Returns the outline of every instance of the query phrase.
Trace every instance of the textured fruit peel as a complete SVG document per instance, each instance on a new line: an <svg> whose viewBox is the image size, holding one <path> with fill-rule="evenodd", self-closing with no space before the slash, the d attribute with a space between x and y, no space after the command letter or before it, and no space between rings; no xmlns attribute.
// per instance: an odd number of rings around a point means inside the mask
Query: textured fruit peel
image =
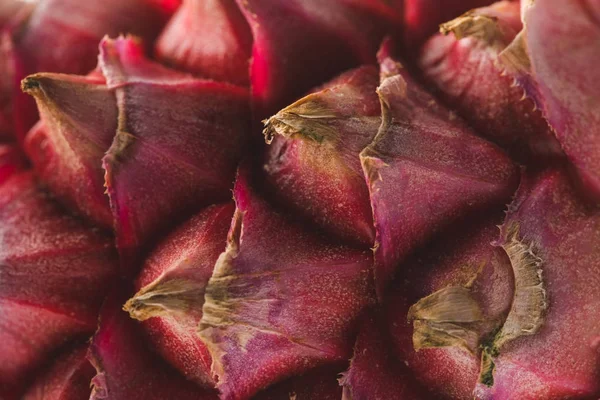
<svg viewBox="0 0 600 400"><path fill-rule="evenodd" d="M356 250L330 241L324 235L312 232L270 207L251 184L251 174L242 168L237 177L234 195L237 206L228 237L227 249L220 255L211 278L208 283L199 334L208 347L213 359L213 370L218 378L218 386L224 399L246 398L276 381L326 363L347 360L351 355L353 327L360 312L373 301L371 268L373 256L367 251Z"/></svg>
<svg viewBox="0 0 600 400"><path fill-rule="evenodd" d="M518 170L511 161L500 149L477 137L468 126L453 113L442 106L410 77L402 65L389 56L389 41L380 51L381 83L377 90L382 106L382 123L377 135L372 143L360 153L360 157L370 194L376 232L375 255L375 278L380 299L399 264L417 247L423 244L431 235L468 214L495 205L502 205L509 200L518 182Z"/></svg>

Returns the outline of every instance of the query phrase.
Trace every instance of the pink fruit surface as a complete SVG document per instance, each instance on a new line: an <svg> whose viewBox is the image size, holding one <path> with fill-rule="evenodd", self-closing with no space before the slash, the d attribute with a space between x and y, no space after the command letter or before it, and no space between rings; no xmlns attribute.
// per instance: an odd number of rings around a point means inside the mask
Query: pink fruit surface
<svg viewBox="0 0 600 400"><path fill-rule="evenodd" d="M380 54L382 81L377 90L382 104L382 125L373 142L361 153L360 157L370 193L376 231L375 256L375 277L379 297L383 296L384 291L399 264L417 247L421 245L436 232L467 214L507 202L518 184L518 171L509 158L498 148L474 135L470 128L420 87L400 64L387 56L385 46Z"/></svg>
<svg viewBox="0 0 600 400"><path fill-rule="evenodd" d="M14 142L13 111L13 95L15 82L13 80L15 72L13 48L8 35L4 33L4 29L0 29L0 61L0 142Z"/></svg>
<svg viewBox="0 0 600 400"><path fill-rule="evenodd" d="M88 347L84 345L80 345L74 348L68 348L58 357L54 358L46 368L29 388L23 398L23 400L79 400L89 398L90 392L90 382L96 372L86 357Z"/></svg>
<svg viewBox="0 0 600 400"><path fill-rule="evenodd" d="M494 0L404 0L404 24L403 39L405 47L410 51L418 51L419 47L433 34L438 30L439 25L452 19L471 9L484 6L491 4Z"/></svg>
<svg viewBox="0 0 600 400"><path fill-rule="evenodd" d="M234 0L185 0L162 33L157 42L155 51L158 59L175 68L192 73L200 77L229 82L241 85L249 85L249 63L252 44L252 37L249 26Z"/></svg>
<svg viewBox="0 0 600 400"><path fill-rule="evenodd" d="M213 357L213 371L217 376L222 399L245 399L281 379L308 371L311 367L348 360L351 355L353 328L361 311L374 301L371 271L372 257L368 251L354 249L335 243L322 234L307 229L291 218L275 210L262 198L253 185L251 172L244 166L238 174L234 194L236 209L228 237L227 249L220 256L207 287L199 333Z"/></svg>
<svg viewBox="0 0 600 400"><path fill-rule="evenodd" d="M102 161L105 172L105 182L115 222L117 245L125 263L135 264L140 250L163 229L169 228L203 207L218 201L225 201L229 198L236 167L249 136L249 110L247 90L233 85L206 80L197 80L186 74L179 73L145 59L141 46L132 38L120 38L115 40L106 39L101 44L100 64L109 88L115 91L119 113L119 125L111 146Z"/></svg>
<svg viewBox="0 0 600 400"><path fill-rule="evenodd" d="M507 315L513 299L514 281L510 260L501 248L491 245L498 237L498 225L502 220L502 213L490 211L488 216L477 216L452 226L431 241L403 264L403 269L392 285L386 297L386 319L396 357L405 362L417 381L427 388L435 398L452 399L471 399L480 375L481 344L500 327Z"/></svg>
<svg viewBox="0 0 600 400"><path fill-rule="evenodd" d="M15 71L13 48L10 39L10 35L6 32L10 30L11 25L11 21L17 21L20 19L19 15L27 14L33 5L23 0L5 0L0 3L0 107L0 142L9 142L14 140L12 106L12 100L14 85L13 77Z"/></svg>
<svg viewBox="0 0 600 400"><path fill-rule="evenodd" d="M524 96L523 89L516 85L513 77L506 73L498 59L499 54L507 47L521 29L519 2L501 1L490 6L473 10L440 26L442 33L436 35L426 43L422 50L419 63L425 77L437 90L442 99L470 123L479 134L502 147L523 164L534 164L542 158L562 157L561 147L541 113L530 99Z"/></svg>
<svg viewBox="0 0 600 400"><path fill-rule="evenodd" d="M283 2L271 0L236 0L246 17L253 34L253 42L250 78L255 112L258 118L267 117L302 95L308 90L348 68L375 62L375 54L381 41L385 35L396 32L400 25L400 11L388 5L382 0L340 0L324 2L319 0L292 0Z"/></svg>
<svg viewBox="0 0 600 400"><path fill-rule="evenodd" d="M100 315L99 327L92 340L89 350L88 357L97 372L92 381L92 392L90 400L125 400L136 399L161 400L170 398L184 400L214 400L219 399L215 393L202 389L176 372L148 349L145 342L141 340L140 326L133 320L121 308L130 292L122 287L114 290L104 303Z"/></svg>
<svg viewBox="0 0 600 400"><path fill-rule="evenodd" d="M39 177L67 207L78 210L85 217L106 228L113 228L113 219L104 185L104 172L100 161L110 146L117 130L118 112L114 94L106 85L106 81L98 70L87 76L83 76L49 73L32 75L23 80L23 90L35 98L41 118L28 134L24 143L24 147ZM73 185L76 180L79 184Z"/></svg>
<svg viewBox="0 0 600 400"><path fill-rule="evenodd" d="M374 138L381 124L381 107L376 92L379 80L378 69L372 65L348 71L272 116L265 123L264 133L268 143L273 142L267 152L264 168L274 197L283 205L293 211L298 211L324 228L346 240L368 246L374 243L374 232L368 192L360 163L359 154Z"/></svg>
<svg viewBox="0 0 600 400"><path fill-rule="evenodd" d="M160 1L156 0L117 0L103 1L57 0L43 0L35 3L26 16L23 12L19 21L12 21L9 30L3 33L2 44L4 55L0 60L0 71L9 71L10 73L2 76L0 87L11 91L0 96L3 101L12 101L12 117L5 117L13 120L14 135L20 142L39 118L33 100L20 92L20 81L28 75L37 72L55 72L77 74L86 74L96 66L98 42L106 34L113 35L128 33L138 35L150 41L154 39L175 9L179 2L175 0ZM0 108L5 109L6 104L0 104Z"/></svg>
<svg viewBox="0 0 600 400"><path fill-rule="evenodd" d="M4 28L4 27L23 7L27 5L27 2L24 0L4 0L0 5L0 29Z"/></svg>
<svg viewBox="0 0 600 400"><path fill-rule="evenodd" d="M428 394L423 388L416 383L408 366L391 351L391 339L387 330L387 325L381 310L372 309L363 318L354 348L354 354L348 371L343 374L340 383L343 387L343 393L342 400L367 400L376 399L399 400L414 400L425 399Z"/></svg>
<svg viewBox="0 0 600 400"><path fill-rule="evenodd" d="M206 347L197 334L197 328L202 317L202 307L204 302L205 288L212 274L213 268L225 245L228 231L234 211L233 204L209 206L180 227L161 242L144 263L136 283L137 293L126 303L125 308L132 318L140 320L152 345L161 355L189 379L201 385L213 387L216 383L211 373L211 357Z"/></svg>
<svg viewBox="0 0 600 400"><path fill-rule="evenodd" d="M538 399L593 398L599 391L598 327L595 317L599 308L597 247L598 239L598 210L588 206L578 198L564 170L550 169L537 174L527 173L502 225L499 241L495 223L499 218L485 218L477 223L466 223L450 230L405 263L404 275L394 283L388 302L388 318L396 352L411 368L416 378L441 398L456 399Z"/></svg>
<svg viewBox="0 0 600 400"><path fill-rule="evenodd" d="M596 202L600 201L600 117L596 110L600 108L600 72L597 67L600 62L600 52L598 48L598 38L600 34L600 0L581 0L564 2L559 0L522 0L523 29L501 56L502 63L533 100L548 121L565 152L574 166L583 185L585 194Z"/></svg>
<svg viewBox="0 0 600 400"><path fill-rule="evenodd" d="M494 339L493 347L498 354L494 359L495 367L492 381L487 385L480 384L476 394L478 398L537 399L594 398L600 391L600 321L597 317L600 310L600 245L600 213L597 208L590 208L577 197L568 175L563 170L557 168L547 170L537 175L530 174L523 181L502 225L500 243L509 256L515 272L515 300L508 317L501 330Z"/></svg>
<svg viewBox="0 0 600 400"><path fill-rule="evenodd" d="M67 206L77 208L82 215L103 226L115 229L125 271L133 271L138 267L139 257L161 229L169 229L206 205L229 199L235 171L242 150L248 143L250 124L248 90L230 84L194 78L190 75L167 68L146 58L141 43L132 37L113 39L105 38L101 43L98 69L86 76L55 74L35 74L24 80L22 88L37 99L43 120L31 130L25 143L27 152L41 178ZM86 184L72 186L73 180L80 180ZM160 188L161 196L150 195Z"/></svg>
<svg viewBox="0 0 600 400"><path fill-rule="evenodd" d="M600 0L326 0L0 0L0 400L470 400L594 400L600 398L600 189L599 108Z"/></svg>
<svg viewBox="0 0 600 400"><path fill-rule="evenodd" d="M0 186L0 263L2 274L0 282L0 396L17 396L29 374L39 367L49 354L69 340L93 332L96 325L96 314L109 283L116 276L117 258L110 236L86 225L66 212L53 201L48 194L39 189L31 172L13 172Z"/></svg>
<svg viewBox="0 0 600 400"><path fill-rule="evenodd" d="M26 160L24 156L17 147L9 145L0 144L0 186L13 175L17 172L21 171L26 168Z"/></svg>
<svg viewBox="0 0 600 400"><path fill-rule="evenodd" d="M312 369L306 373L295 376L272 386L256 395L253 399L258 400L266 400L297 399L340 400L342 393L342 389L339 385L338 380L339 373L347 367L343 364L333 364Z"/></svg>

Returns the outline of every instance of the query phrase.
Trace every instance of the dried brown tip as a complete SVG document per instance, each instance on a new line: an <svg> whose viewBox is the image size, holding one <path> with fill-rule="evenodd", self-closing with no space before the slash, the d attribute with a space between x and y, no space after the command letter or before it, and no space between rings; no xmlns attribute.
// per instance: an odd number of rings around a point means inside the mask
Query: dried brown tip
<svg viewBox="0 0 600 400"><path fill-rule="evenodd" d="M21 83L21 90L25 93L32 95L34 95L36 91L40 89L41 87L39 80L37 75L30 75L22 80Z"/></svg>
<svg viewBox="0 0 600 400"><path fill-rule="evenodd" d="M499 54L498 59L508 72L514 74L524 73L528 75L531 70L531 62L528 55L525 37L525 29L520 32L508 46Z"/></svg>
<svg viewBox="0 0 600 400"><path fill-rule="evenodd" d="M319 101L317 95L311 94L299 100L280 111L275 115L263 121L264 126L263 133L266 143L270 144L277 133L287 138L298 137L309 139L318 143L337 138L339 135L336 130L330 127L327 123L328 120L334 119L339 117L335 111L327 107Z"/></svg>
<svg viewBox="0 0 600 400"><path fill-rule="evenodd" d="M547 295L544 285L542 271L543 260L534 253L533 245L524 243L519 237L519 224L514 224L508 228L505 242L502 246L506 252L510 260L514 275L515 288L512 305L504 324L491 343L483 348L479 381L488 386L492 386L494 381L493 374L495 367L494 358L498 356L501 349L505 344L517 338L536 334L542 326L548 306Z"/></svg>
<svg viewBox="0 0 600 400"><path fill-rule="evenodd" d="M532 245L523 243L519 238L519 226L515 224L509 229L506 243L502 246L510 259L515 278L515 292L512 307L502 328L493 343L498 350L506 343L521 336L536 334L543 324L546 311L548 307L547 295L544 285L542 271L543 260L535 254Z"/></svg>
<svg viewBox="0 0 600 400"><path fill-rule="evenodd" d="M486 42L490 44L494 43L502 35L497 24L497 18L492 16L478 14L476 10L472 10L450 21L440 25L440 32L445 35L453 33L459 40L466 37L472 37Z"/></svg>
<svg viewBox="0 0 600 400"><path fill-rule="evenodd" d="M476 355L479 344L480 338L474 324L483 320L483 314L478 302L473 298L469 288L461 286L448 286L420 300L409 309L408 320L413 320L414 331L413 336L413 344L416 351L423 348L446 347L454 346L463 348Z"/></svg>
<svg viewBox="0 0 600 400"><path fill-rule="evenodd" d="M488 347L484 347L481 356L480 373L479 378L479 382L489 387L493 386L494 380L495 362L494 364L493 358L498 355L492 349Z"/></svg>
<svg viewBox="0 0 600 400"><path fill-rule="evenodd" d="M143 288L132 298L127 301L123 307L124 311L128 312L132 318L141 321L154 317L177 313L201 311L204 300L204 286L193 281L184 279L176 279L164 281L161 279L158 280Z"/></svg>
<svg viewBox="0 0 600 400"><path fill-rule="evenodd" d="M225 250L217 259L213 273L206 288L205 301L203 308L203 317L199 329L201 336L203 331L212 327L216 327L233 324L235 321L231 320L232 309L237 304L229 298L229 292L238 277L232 273L231 262L238 256L243 227L243 213L237 208L233 216L232 225L228 237L227 246ZM209 337L206 342L210 343Z"/></svg>

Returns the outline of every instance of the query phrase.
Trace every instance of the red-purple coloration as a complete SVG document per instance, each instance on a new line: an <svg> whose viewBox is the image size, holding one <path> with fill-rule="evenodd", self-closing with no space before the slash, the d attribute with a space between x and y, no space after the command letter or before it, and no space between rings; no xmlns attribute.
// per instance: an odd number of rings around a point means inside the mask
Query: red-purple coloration
<svg viewBox="0 0 600 400"><path fill-rule="evenodd" d="M499 145L524 164L532 164L541 158L562 157L562 151L558 142L544 119L531 100L523 97L523 89L514 84L514 78L506 74L502 66L498 61L498 55L509 45L521 28L519 3L504 0L484 8L473 10L454 20L442 25L442 32L429 40L423 48L419 62L425 78L437 88L443 100L471 124L477 133Z"/></svg>
<svg viewBox="0 0 600 400"><path fill-rule="evenodd" d="M249 85L249 63L252 45L252 36L249 26L234 0L185 0L159 38L157 42L155 51L158 59L175 68L192 73L202 78L208 78L243 85Z"/></svg>
<svg viewBox="0 0 600 400"><path fill-rule="evenodd" d="M14 77L15 73L14 68L14 54L10 36L4 29L0 29L0 142L14 142L13 113L13 95L15 86Z"/></svg>
<svg viewBox="0 0 600 400"><path fill-rule="evenodd" d="M34 383L28 389L22 400L79 400L88 399L91 391L90 387L90 383L95 373L95 370L86 357L87 349L87 345L81 345L67 349L63 354L56 358L53 358L45 370L40 372Z"/></svg>
<svg viewBox="0 0 600 400"><path fill-rule="evenodd" d="M348 68L362 64L375 63L375 54L383 37L387 34L396 32L400 24L399 12L380 0L335 0L324 2L320 0L236 0L252 28L254 39L250 76L256 117L263 118L273 114L312 88Z"/></svg>
<svg viewBox="0 0 600 400"><path fill-rule="evenodd" d="M375 259L375 276L378 293L380 298L399 263L434 233L469 213L494 205L501 205L509 200L518 182L518 171L507 156L493 145L475 136L467 126L451 112L439 105L434 98L418 86L409 76L399 63L386 56L387 47L381 51L382 82L378 89L383 108L383 121L379 132L373 143L361 153L361 160L370 191L376 232Z"/></svg>
<svg viewBox="0 0 600 400"><path fill-rule="evenodd" d="M472 399L474 390L479 378L481 352L472 353L461 347L428 347L415 351L413 340L413 321L407 321L408 308L421 299L449 286L465 286L472 282L470 292L483 311L483 317L489 322L478 327L477 333L489 332L502 324L512 303L514 284L510 261L502 249L491 245L498 236L497 224L503 219L501 213L490 212L490 216L482 218L478 221L468 220L447 230L403 264L403 269L393 284L386 298L386 318L392 337L392 347L398 357L408 365L417 381L429 389L436 399ZM489 338L481 337L482 341Z"/></svg>
<svg viewBox="0 0 600 400"><path fill-rule="evenodd" d="M576 0L572 1L552 0L522 0L524 29L500 58L540 109L554 131L565 152L575 167L588 195L596 201L600 200L600 115L597 111L600 107L600 48L599 44L600 30L600 0Z"/></svg>
<svg viewBox="0 0 600 400"><path fill-rule="evenodd" d="M380 311L371 308L363 318L354 349L354 355L351 361L349 370L343 374L340 383L343 387L343 393L342 400L415 400L426 399L426 392L416 383L408 367L391 351L391 344L385 321Z"/></svg>
<svg viewBox="0 0 600 400"><path fill-rule="evenodd" d="M27 0L0 0L0 396L2 400L418 400L531 400L600 399L600 123L600 0L463 0ZM264 121L265 149L251 130ZM407 70L394 59L392 49L405 51ZM417 82L429 84L441 98L428 93Z"/></svg>
<svg viewBox="0 0 600 400"><path fill-rule="evenodd" d="M311 370L304 374L297 375L284 381L274 385L254 396L252 400L286 400L290 399L301 400L340 400L342 395L342 388L339 386L338 379L340 372L346 369L348 365L340 364L333 364L320 367Z"/></svg>
<svg viewBox="0 0 600 400"><path fill-rule="evenodd" d="M39 72L55 72L77 74L86 74L96 66L98 42L105 35L116 35L122 33L134 34L151 41L157 36L178 4L177 0L115 0L93 1L69 0L47 0L38 2L28 15L22 15L21 22L13 21L11 28L4 40L9 40L14 56L0 59L1 64L11 64L0 67L0 71L9 70L13 73L0 79L10 79L11 83L7 81L0 86L12 89L12 93L1 95L2 99L12 97L13 105L14 131L18 140L22 141L25 135L38 119L37 113L33 99L20 92L20 81L28 75Z"/></svg>
<svg viewBox="0 0 600 400"><path fill-rule="evenodd" d="M22 170L26 168L26 160L24 156L17 147L9 145L0 144L0 186L7 180L15 173Z"/></svg>
<svg viewBox="0 0 600 400"><path fill-rule="evenodd" d="M82 76L45 73L30 76L23 81L23 90L36 98L41 119L31 130L25 139L24 147L39 177L66 206L75 210L102 227L112 229L113 219L104 185L104 173L101 163L102 157L109 148L116 133L118 119L116 101L113 91L109 90L103 77L98 70L88 76Z"/></svg>
<svg viewBox="0 0 600 400"><path fill-rule="evenodd" d="M111 238L85 225L65 212L45 193L38 189L35 179L29 171L12 174L0 187L0 301L0 395L9 397L15 395L31 371L42 363L48 354L67 341L78 335L90 333L95 329L97 312L108 284L116 275L117 259Z"/></svg>
<svg viewBox="0 0 600 400"><path fill-rule="evenodd" d="M228 204L211 206L200 212L162 241L145 262L136 283L137 294L128 301L125 307L132 317L141 320L150 342L162 356L188 378L201 385L213 387L216 382L211 373L211 356L196 332L202 315L202 308L204 301L204 292L218 257L225 248L228 231L234 211L233 203Z"/></svg>
<svg viewBox="0 0 600 400"><path fill-rule="evenodd" d="M126 314L121 308L129 293L124 290L115 291L105 301L100 316L99 328L92 340L88 355L90 361L96 369L97 373L92 382L92 394L89 400L129 400L134 399L157 400L171 399L186 400L215 400L219 398L216 394L202 389L192 382L187 380L149 350L144 341L139 339L143 337L139 325Z"/></svg>
<svg viewBox="0 0 600 400"><path fill-rule="evenodd" d="M329 363L346 361L351 356L353 327L360 312L374 301L371 270L372 258L370 252L357 250L333 243L326 236L310 230L274 210L251 186L249 172L244 168L239 172L234 192L237 207L229 234L227 250L220 256L208 285L199 333L213 356L213 371L219 378L218 386L225 400L245 399L278 380L308 371L312 367Z"/></svg>
<svg viewBox="0 0 600 400"><path fill-rule="evenodd" d="M10 37L11 24L19 23L21 13L27 14L34 5L23 0L4 0L0 2L0 142L7 141L14 141L14 137L12 119L12 102L13 90L15 83L13 80L14 76L14 57L12 45Z"/></svg>
<svg viewBox="0 0 600 400"><path fill-rule="evenodd" d="M2 30L9 21L16 15L17 15L20 10L27 5L27 2L23 0L3 0L0 4L0 30Z"/></svg>
<svg viewBox="0 0 600 400"><path fill-rule="evenodd" d="M437 31L439 25L452 19L471 9L484 6L491 4L495 0L404 0L404 22L403 27L404 45L410 51L418 51L421 45L433 34Z"/></svg>
<svg viewBox="0 0 600 400"><path fill-rule="evenodd" d="M567 173L558 169L550 169L539 175L525 177L511 206L501 230L501 246L516 246L528 249L527 256L536 258L547 308L543 314L541 326L534 334L520 337L503 345L499 350L499 355L495 360L494 382L491 388L479 385L476 398L485 399L510 398L528 400L540 399L597 398L600 394L600 293L600 210L589 208L577 197Z"/></svg>
<svg viewBox="0 0 600 400"><path fill-rule="evenodd" d="M374 241L374 230L368 191L360 163L359 154L374 138L381 123L381 107L376 92L380 76L375 66L367 66L348 71L319 89L282 110L268 120L264 132L269 142L273 138L273 143L267 151L265 165L267 180L278 202L294 212L299 212L328 231L348 241L371 247Z"/></svg>
<svg viewBox="0 0 600 400"><path fill-rule="evenodd" d="M139 250L149 244L160 233L207 205L230 199L236 167L242 152L248 143L250 122L247 90L230 84L198 79L166 68L145 58L140 44L131 38L121 38L114 40L105 39L101 44L100 64L109 88L115 90L119 112L119 124L117 134L103 161L107 189L115 221L117 244L125 264L129 264L139 256ZM126 265L128 269L136 266Z"/></svg>

